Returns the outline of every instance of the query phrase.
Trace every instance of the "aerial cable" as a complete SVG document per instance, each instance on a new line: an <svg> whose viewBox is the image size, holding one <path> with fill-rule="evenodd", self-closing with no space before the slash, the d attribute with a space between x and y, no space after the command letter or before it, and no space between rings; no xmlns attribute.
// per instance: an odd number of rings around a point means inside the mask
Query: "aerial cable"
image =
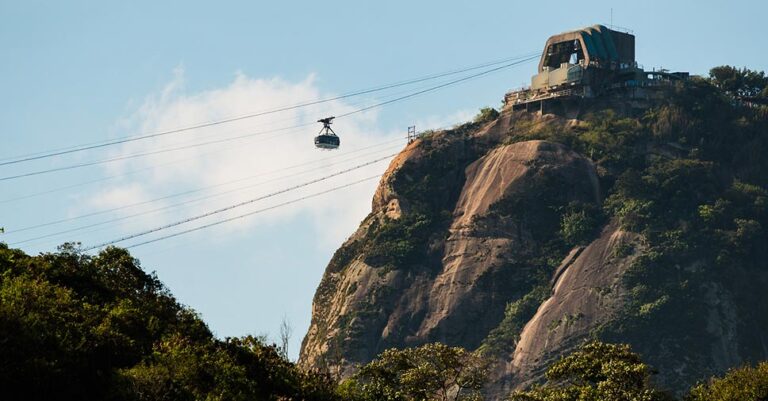
<svg viewBox="0 0 768 401"><path fill-rule="evenodd" d="M289 170L317 163L322 163L330 160L366 150L390 144L397 141L402 141L401 137L396 139L390 140L352 150L342 154L338 154L328 157L316 159L264 172L243 177L217 184L176 193L149 200L131 204L84 214L53 221L38 224L5 231L3 235L13 234L39 228L79 219L116 211L170 198L198 192L205 190L227 185L277 173L281 171ZM394 146L390 146L364 155L371 155L384 150L388 150ZM357 158L355 157L349 160Z"/></svg>
<svg viewBox="0 0 768 401"><path fill-rule="evenodd" d="M80 219L117 211L158 201L202 191L273 174L279 172L317 163L321 163L373 148L377 148L403 139L397 138L354 149L343 154L337 154L333 156L316 159L249 176L243 177L218 184L163 196L149 200L98 211L24 227L5 232L5 235L12 234ZM235 188L230 190L180 202L160 208L120 217L96 223L56 232L49 234L10 243L10 245L16 245L77 231L152 213L186 204L198 202L202 200L218 197L229 193L236 192L268 183L308 173L310 169L297 173L281 176L249 185ZM389 151L394 146L388 146L384 148L340 161L344 163L362 157L374 155L382 151ZM448 124L433 130L443 130L457 124ZM322 168L338 164L335 162ZM86 232L100 231L99 229Z"/></svg>
<svg viewBox="0 0 768 401"><path fill-rule="evenodd" d="M62 231L44 236L22 241L23 242L46 238L75 231L80 231L87 228L103 225L108 223L142 215L169 208L179 204L192 203L209 198L218 197L224 193L221 193L190 200L166 207L152 210L111 220L87 226L78 227L74 229ZM334 158L342 156L340 154L326 158L320 159L291 166L284 168L286 170L316 162L322 162ZM356 149L347 153L352 153L387 144L395 141L394 139L376 144ZM58 243L59 239L55 241L40 242L31 244L30 246L44 245L47 244ZM443 130L456 125L460 123L453 123L432 129L435 130ZM88 234L103 230L103 228L96 228L98 229L86 231L85 234ZM274 179L252 185L255 186L274 181ZM274 170L264 175L279 171L278 170ZM277 177L277 179L288 178L285 176L281 177ZM13 230L14 234L22 230ZM22 242L17 242L13 244L21 243ZM51 224L43 224L47 226ZM294 176L295 174L289 175ZM121 207L116 209L121 209Z"/></svg>
<svg viewBox="0 0 768 401"><path fill-rule="evenodd" d="M275 205L228 218L178 232L149 240L129 245L126 249L133 248L171 238L208 228L240 219L288 205L319 196L335 191L343 189L368 181L382 177L379 175L375 175L346 184L308 195L288 201L283 202ZM86 251L102 247L103 245L90 247L83 249Z"/></svg>
<svg viewBox="0 0 768 401"><path fill-rule="evenodd" d="M151 138L189 131L257 117L296 109L376 92L426 81L462 73L527 57L529 55L523 55L486 63L474 66L399 82L348 93L333 97L286 106L249 114L197 124L175 129L136 136L121 137L107 142L98 142L39 153L35 153L1 159L0 166L14 164L84 151Z"/></svg>
<svg viewBox="0 0 768 401"><path fill-rule="evenodd" d="M145 167L142 168L108 176L58 187L46 190L18 196L11 198L0 200L0 204L8 203L31 198L49 194L95 183L102 182L118 178L132 175L170 165L189 160L200 157L196 155L192 157L187 157L168 162Z"/></svg>
<svg viewBox="0 0 768 401"><path fill-rule="evenodd" d="M46 238L60 234L76 231L92 227L106 224L112 222L122 220L140 215L143 215L170 208L183 204L192 203L214 197L217 197L227 193L243 189L239 188L237 189L190 200L165 207L144 212L90 225L81 227L27 240L21 241L26 242L38 239ZM359 151L386 144L393 141L388 141L356 149L355 151ZM460 122L449 124L431 130L439 131L446 129L452 126L456 126ZM291 169L291 168L313 163L311 161L288 167L285 169ZM272 179L255 184L250 187L260 185L276 180ZM87 231L86 234L103 230L101 229ZM53 242L48 241L41 244L47 244L58 243L58 240ZM315 159L316 162L324 161L327 159ZM277 179L287 178L287 175L282 177L277 177ZM339 155L327 158L328 159L340 156ZM539 125L543 123L540 122L533 125ZM35 246L42 243L31 244ZM299 174L293 174L289 176L294 176ZM13 232L18 232L22 230L16 230ZM17 242L10 245L16 244L21 242ZM274 169L272 172L278 171Z"/></svg>
<svg viewBox="0 0 768 401"><path fill-rule="evenodd" d="M104 181L147 171L154 170L161 167L175 164L194 159L198 159L203 156L221 152L231 149L231 146L210 151L208 151L188 157L179 158L173 161L157 164L134 170L97 179L64 186L21 196L0 200L0 204L16 201L29 198L52 193L76 187ZM80 167L85 167L102 163L107 163L118 160L108 159L89 163L84 163L84 165L68 166L64 166L59 169L54 168L53 171L41 171L34 175L50 172L70 169ZM145 153L124 156L127 158L133 158L148 155ZM172 149L166 148L156 152L159 153L167 152L180 149L174 148ZM297 133L301 131L296 130L285 134ZM198 143L197 146L203 146ZM14 177L5 177L11 179ZM268 139L274 138L270 136Z"/></svg>
<svg viewBox="0 0 768 401"><path fill-rule="evenodd" d="M314 123L305 123L293 126L236 136L188 145L135 154L102 160L71 165L25 173L10 176L0 177L0 181L4 181L14 179L89 166L123 160L173 151L226 142L269 133L314 125ZM371 105L352 111L338 115L336 118L344 117L403 100L440 89L452 85L473 79L532 60L539 56L533 56L522 60L510 63L438 85L406 95Z"/></svg>
<svg viewBox="0 0 768 401"><path fill-rule="evenodd" d="M256 187L280 180L306 174L311 171L303 171L285 176L275 178L221 192L179 202L153 209L139 212L98 222L72 228L35 237L9 243L9 245L15 246L38 240L57 236L62 234L66 234L121 221L174 208L185 205L199 202L205 200L218 197ZM169 196L157 199L169 198ZM144 203L148 203L151 201L145 201Z"/></svg>
<svg viewBox="0 0 768 401"><path fill-rule="evenodd" d="M385 160L387 160L397 155L397 153L380 158L315 179L255 198L244 201L231 205L208 212L154 228L126 236L84 249L86 251L102 247L149 234L170 228L217 214L250 204L285 193L311 185L361 168Z"/></svg>
<svg viewBox="0 0 768 401"><path fill-rule="evenodd" d="M179 202L154 209L78 227L9 243L9 245L16 245L38 240L102 225L156 212L184 205L241 191L273 182L309 173L317 170L312 169L273 178L255 183L200 197ZM201 187L194 189L167 195L149 200L99 211L26 227L6 232L5 235L12 234L48 226L126 209L180 196L188 195L238 182L249 180L273 173L280 170L274 170L269 172L242 178L206 187ZM361 156L371 156L382 151L391 151L393 146L387 147ZM348 162L361 157L357 156L344 161L333 163L331 165ZM289 170L295 167L312 163L304 163L287 167L281 170ZM324 158L313 162L324 162Z"/></svg>
<svg viewBox="0 0 768 401"><path fill-rule="evenodd" d="M4 181L55 172L103 164L136 158L175 151L189 149L202 146L227 142L276 132L289 130L314 125L314 123L306 123L302 124L265 131L260 131L242 135L186 145L168 148L116 157L94 161L34 171L10 176L0 177L0 181Z"/></svg>
<svg viewBox="0 0 768 401"><path fill-rule="evenodd" d="M282 131L314 125L314 123L305 123L297 125L241 135L192 144L161 149L105 159L46 169L4 177L0 177L0 181L4 181L55 172L62 171L91 166L158 154L221 143ZM22 199L27 197L22 197L0 201L2 203ZM87 183L97 182L105 180L105 179L87 181ZM54 190L49 190L39 193L44 194L54 192ZM300 131L293 131L285 134L295 133ZM215 153L225 149L221 149L210 153ZM62 188L63 189L70 188L70 185ZM179 161L191 159L189 158L184 158ZM176 162L172 162L162 165L172 164ZM279 135L276 135L267 139L273 138ZM152 168L140 169L143 170Z"/></svg>
<svg viewBox="0 0 768 401"><path fill-rule="evenodd" d="M133 170L96 179L63 186L33 193L0 200L0 204L8 203L31 198L50 194L70 189L95 183L102 182L143 172L154 170L158 168L198 158L204 155L216 153L229 149L229 148L205 152L191 157L186 157L171 161ZM345 153L350 153L361 150L380 145L381 144L377 144L351 151ZM456 124L452 124L437 128L438 130L447 128ZM338 155L329 157L330 158L338 157Z"/></svg>
<svg viewBox="0 0 768 401"><path fill-rule="evenodd" d="M527 62L540 57L537 55L522 60L507 64L475 74L441 84L403 96L368 106L349 112L338 115L336 118L340 118L358 113L389 104L417 96L426 93L441 89L445 87L476 78L513 66L526 62Z"/></svg>
<svg viewBox="0 0 768 401"><path fill-rule="evenodd" d="M170 162L162 163L122 173L96 179L63 186L47 190L0 200L0 204L13 202L58 192L69 189L131 175L137 174L142 172L154 170L158 168L198 158L203 155L207 154L216 153L226 149L218 149L218 150L188 157L181 158ZM300 164L287 167L285 168L294 168L315 162L319 162L344 156L353 153L391 143L403 139L399 138L351 150L347 150L344 154L338 154L324 158L320 158ZM22 229L17 229L12 232L24 231ZM278 170L273 170L265 174L276 172ZM36 226L27 228L36 228ZM7 230L5 234L10 233Z"/></svg>

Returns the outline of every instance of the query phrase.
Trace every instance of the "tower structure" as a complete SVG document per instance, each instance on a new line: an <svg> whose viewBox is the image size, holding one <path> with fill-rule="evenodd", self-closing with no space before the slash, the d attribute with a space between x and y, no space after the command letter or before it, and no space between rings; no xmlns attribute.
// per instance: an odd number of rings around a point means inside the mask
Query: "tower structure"
<svg viewBox="0 0 768 401"><path fill-rule="evenodd" d="M547 41L538 64L538 73L532 77L530 87L508 93L505 97L505 104L511 104L513 109L538 110L544 112L548 106L562 106L575 100L603 97L620 97L626 99L647 100L661 96L654 88L663 87L688 78L688 73L679 72L673 73L663 70L645 71L635 60L635 36L629 31L621 31L600 25L588 27L551 36Z"/></svg>

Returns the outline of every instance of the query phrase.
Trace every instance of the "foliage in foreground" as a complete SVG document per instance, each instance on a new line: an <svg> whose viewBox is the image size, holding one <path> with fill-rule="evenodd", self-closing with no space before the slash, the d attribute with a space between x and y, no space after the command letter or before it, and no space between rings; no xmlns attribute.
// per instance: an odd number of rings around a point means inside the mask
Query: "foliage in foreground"
<svg viewBox="0 0 768 401"><path fill-rule="evenodd" d="M731 370L723 378L712 378L708 383L695 386L686 399L686 401L757 401L768 400L768 362L763 362L754 367L748 366Z"/></svg>
<svg viewBox="0 0 768 401"><path fill-rule="evenodd" d="M326 376L303 371L287 360L276 346L269 346L252 337L217 340L194 312L178 303L154 275L146 274L126 250L111 247L94 257L84 255L71 246L64 246L57 252L31 257L0 242L0 385L0 400L78 400L95 399L118 400L216 400L333 399L335 383Z"/></svg>
<svg viewBox="0 0 768 401"><path fill-rule="evenodd" d="M654 388L650 383L652 369L640 359L639 355L631 351L628 345L593 342L584 345L579 349L550 366L546 373L548 381L543 385L534 386L531 390L514 392L509 398L510 401L672 401L676 399L672 395ZM748 366L731 370L722 378L713 377L708 382L694 386L682 400L687 401L768 401L768 362L763 362L754 367Z"/></svg>
<svg viewBox="0 0 768 401"><path fill-rule="evenodd" d="M145 274L125 249L111 248L94 257L84 255L67 245L60 252L31 257L0 243L0 361L0 396L5 400L71 400L94 399L117 400L342 400L364 401L481 400L488 377L489 363L476 353L436 343L414 348L388 350L338 386L326 375L303 371L284 358L277 346L268 346L252 336L217 340L193 311L178 304L154 275ZM651 370L627 345L591 343L552 365L547 372L548 383L509 396L513 401L660 401L673 399L649 385ZM685 401L762 401L768 396L768 362L755 367L740 368L692 388Z"/></svg>
<svg viewBox="0 0 768 401"><path fill-rule="evenodd" d="M341 384L340 393L343 399L366 401L371 400L391 401L446 400L465 401L482 399L481 391L488 377L488 365L482 358L459 347L450 347L440 343L431 343L420 347L403 349L389 349L380 354L377 359L362 367L354 377Z"/></svg>
<svg viewBox="0 0 768 401"><path fill-rule="evenodd" d="M651 370L649 366L642 362L639 356L631 351L629 346L594 342L584 346L573 353L550 366L546 373L548 381L546 385L534 387L531 391L514 392L509 399L515 401L608 401L657 401L670 400L671 397L649 386Z"/></svg>

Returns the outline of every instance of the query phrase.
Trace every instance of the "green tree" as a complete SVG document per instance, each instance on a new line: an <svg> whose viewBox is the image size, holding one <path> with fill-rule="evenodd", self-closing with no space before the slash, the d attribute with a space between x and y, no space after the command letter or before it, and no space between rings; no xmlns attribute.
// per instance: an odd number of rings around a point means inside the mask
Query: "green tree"
<svg viewBox="0 0 768 401"><path fill-rule="evenodd" d="M763 71L755 71L744 68L740 69L730 66L719 66L710 69L710 77L714 84L725 91L738 96L764 96L768 95L768 79Z"/></svg>
<svg viewBox="0 0 768 401"><path fill-rule="evenodd" d="M361 368L355 376L341 385L340 390L343 398L362 400L385 400L389 401L432 400L481 400L481 390L487 380L488 366L484 359L459 347L450 347L440 343L431 343L420 347L403 349L389 349L380 354L378 358Z"/></svg>
<svg viewBox="0 0 768 401"><path fill-rule="evenodd" d="M546 373L547 381L546 385L534 387L531 391L517 391L510 396L510 401L655 401L672 400L670 396L652 388L649 384L651 370L649 366L643 363L638 355L632 352L628 345L609 344L598 342L592 342L584 346L550 366Z"/></svg>
<svg viewBox="0 0 768 401"><path fill-rule="evenodd" d="M482 107L479 112L474 118L474 123L484 123L492 121L496 119L500 114L495 108L489 107Z"/></svg>
<svg viewBox="0 0 768 401"><path fill-rule="evenodd" d="M481 354L490 357L502 355L509 355L514 351L519 339L521 333L526 323L533 317L541 303L545 301L551 294L551 287L548 285L538 285L521 298L506 305L504 317L497 327L492 330L478 349Z"/></svg>
<svg viewBox="0 0 768 401"><path fill-rule="evenodd" d="M594 204L584 204L577 202L572 202L567 208L561 219L561 228L560 232L564 240L571 245L585 245L595 237L601 221L599 210Z"/></svg>
<svg viewBox="0 0 768 401"><path fill-rule="evenodd" d="M108 248L96 256L83 255L74 244L61 246L59 252L29 256L0 242L0 400L84 400L88 399L137 400L335 400L335 382L326 375L300 369L281 355L277 347L251 337L221 341L215 338L195 312L179 304L155 276L144 272L137 261L124 249Z"/></svg>
<svg viewBox="0 0 768 401"><path fill-rule="evenodd" d="M688 401L763 401L768 400L768 362L763 362L754 367L744 367L730 370L723 378L713 378L707 383L700 384L692 388L685 400Z"/></svg>

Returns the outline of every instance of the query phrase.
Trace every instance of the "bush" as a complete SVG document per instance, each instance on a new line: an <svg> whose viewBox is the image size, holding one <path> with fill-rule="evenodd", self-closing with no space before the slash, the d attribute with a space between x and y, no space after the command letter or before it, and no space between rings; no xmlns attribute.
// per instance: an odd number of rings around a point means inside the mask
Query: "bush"
<svg viewBox="0 0 768 401"><path fill-rule="evenodd" d="M566 242L571 245L586 245L594 238L603 222L602 216L598 207L592 204L586 204L578 202L573 202L567 207L566 211L561 218L561 225L560 234Z"/></svg>
<svg viewBox="0 0 768 401"><path fill-rule="evenodd" d="M768 399L768 362L763 362L754 367L749 366L730 370L723 378L713 378L707 383L698 385L693 388L685 399L687 401L763 401Z"/></svg>
<svg viewBox="0 0 768 401"><path fill-rule="evenodd" d="M473 121L476 123L484 123L492 121L498 118L500 114L495 108L489 107L484 107L480 109L478 114L474 117Z"/></svg>
<svg viewBox="0 0 768 401"><path fill-rule="evenodd" d="M31 257L0 243L0 386L0 398L7 400L67 400L100 399L124 400L161 399L185 400L306 399L321 400L332 399L335 384L327 376L301 370L281 356L275 346L268 346L251 337L222 341L215 338L195 312L179 304L156 277L143 271L136 260L124 249L110 247L93 257L81 253L71 244L61 247L59 252Z"/></svg>
<svg viewBox="0 0 768 401"><path fill-rule="evenodd" d="M491 356L502 355L509 355L515 349L524 325L533 317L541 303L545 301L550 295L550 287L547 285L540 285L535 287L527 294L521 298L511 303L507 304L503 320L498 327L494 328L483 342L478 351L485 355Z"/></svg>
<svg viewBox="0 0 768 401"><path fill-rule="evenodd" d="M512 401L626 401L662 401L671 400L671 397L651 387L649 381L651 370L649 366L642 362L639 356L631 351L628 345L593 342L584 346L550 366L546 373L547 381L545 385L536 387L529 391L518 391L509 396Z"/></svg>
<svg viewBox="0 0 768 401"><path fill-rule="evenodd" d="M390 349L383 352L373 361L362 367L354 377L340 386L342 397L347 400L423 401L452 399L458 401L481 400L481 390L488 378L488 364L484 359L459 347L450 347L440 343L431 343L419 347L402 349Z"/></svg>
<svg viewBox="0 0 768 401"><path fill-rule="evenodd" d="M734 95L751 97L755 96L759 96L763 97L768 96L768 79L763 71L755 71L744 68L740 69L730 66L720 66L711 69L709 74L712 81L716 86Z"/></svg>

